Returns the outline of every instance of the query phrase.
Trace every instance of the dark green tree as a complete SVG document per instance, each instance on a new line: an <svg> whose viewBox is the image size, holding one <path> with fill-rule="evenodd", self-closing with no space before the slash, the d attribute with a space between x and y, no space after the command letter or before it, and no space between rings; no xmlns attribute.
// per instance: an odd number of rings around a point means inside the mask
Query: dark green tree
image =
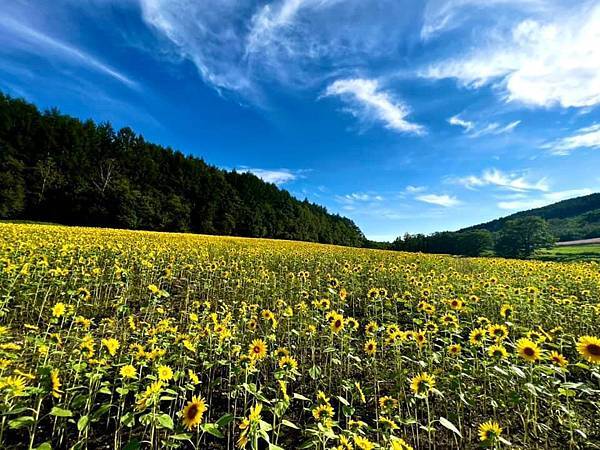
<svg viewBox="0 0 600 450"><path fill-rule="evenodd" d="M495 247L495 251L498 256L510 258L526 258L530 256L538 249L548 247L554 244L556 240L549 229L548 223L542 218L534 216L512 220L507 222L500 231Z"/></svg>

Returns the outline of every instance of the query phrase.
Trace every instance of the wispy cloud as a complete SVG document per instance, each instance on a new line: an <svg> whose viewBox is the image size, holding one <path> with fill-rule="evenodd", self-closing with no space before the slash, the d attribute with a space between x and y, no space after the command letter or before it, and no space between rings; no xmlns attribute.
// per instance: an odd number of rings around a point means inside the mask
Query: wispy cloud
<svg viewBox="0 0 600 450"><path fill-rule="evenodd" d="M74 64L86 66L91 69L108 76L129 87L139 89L138 83L119 71L81 49L50 36L32 28L10 17L0 16L0 30L3 29L9 32L12 38L17 37L17 39L12 39L10 44L4 43L4 45L12 45L22 50L45 57L54 57ZM5 34L5 39L9 36Z"/></svg>
<svg viewBox="0 0 600 450"><path fill-rule="evenodd" d="M425 130L423 126L410 122L406 118L409 114L409 109L404 103L393 99L390 93L380 89L378 81L369 79L357 78L338 80L329 85L323 96L340 96L348 105L348 111L355 116L363 120L381 122L387 128L397 132L420 135L424 134Z"/></svg>
<svg viewBox="0 0 600 450"><path fill-rule="evenodd" d="M463 128L464 128L464 130L468 132L472 130L475 126L475 122L465 120L459 117L459 115L454 115L448 119L448 123L455 126L459 126Z"/></svg>
<svg viewBox="0 0 600 450"><path fill-rule="evenodd" d="M497 169L486 169L480 176L472 175L450 180L456 183L464 186L470 189L474 189L486 186L492 186L513 191L521 192L530 191L542 191L544 192L549 190L548 180L544 178L534 181L528 180L524 174L515 172L511 173L506 173Z"/></svg>
<svg viewBox="0 0 600 450"><path fill-rule="evenodd" d="M555 8L537 19L526 19L514 26L508 35L499 27L488 30L488 34L480 38L475 50L463 56L452 58L431 64L419 74L425 77L435 79L454 78L464 85L477 88L487 84L498 87L507 101L517 101L535 106L589 107L600 103L600 6L596 1L580 2L577 8Z"/></svg>
<svg viewBox="0 0 600 450"><path fill-rule="evenodd" d="M251 173L262 179L264 181L278 185L280 185L294 181L302 177L305 171L301 170L295 171L288 169L276 169L276 170L256 168L250 168L243 167L234 169L240 173Z"/></svg>
<svg viewBox="0 0 600 450"><path fill-rule="evenodd" d="M542 145L542 148L549 149L554 155L568 155L573 151L580 148L589 148L600 149L600 124L596 124L591 126L580 129L572 135Z"/></svg>
<svg viewBox="0 0 600 450"><path fill-rule="evenodd" d="M454 115L447 120L452 125L462 127L467 135L474 138L489 135L499 135L512 132L521 122L520 120L513 121L505 125L502 125L496 122L481 125L473 121L465 120L458 115Z"/></svg>
<svg viewBox="0 0 600 450"><path fill-rule="evenodd" d="M518 200L502 201L497 204L500 209L509 210L524 210L536 208L544 206L563 200L593 193L593 190L586 188L581 189L576 189L561 191L547 193L537 197Z"/></svg>
<svg viewBox="0 0 600 450"><path fill-rule="evenodd" d="M440 194L423 194L425 195L420 195L415 198L422 202L433 204L445 207L452 207L460 205L462 203L454 196L450 196L446 194L438 195Z"/></svg>

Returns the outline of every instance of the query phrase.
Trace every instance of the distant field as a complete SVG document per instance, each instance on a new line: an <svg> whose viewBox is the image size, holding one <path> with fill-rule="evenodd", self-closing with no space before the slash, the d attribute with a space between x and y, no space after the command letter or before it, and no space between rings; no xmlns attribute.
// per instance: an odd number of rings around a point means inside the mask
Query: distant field
<svg viewBox="0 0 600 450"><path fill-rule="evenodd" d="M569 261L587 261L596 260L600 261L600 244L594 244L590 245L582 245L554 247L551 249L539 251L536 255L536 258L545 260L566 262Z"/></svg>

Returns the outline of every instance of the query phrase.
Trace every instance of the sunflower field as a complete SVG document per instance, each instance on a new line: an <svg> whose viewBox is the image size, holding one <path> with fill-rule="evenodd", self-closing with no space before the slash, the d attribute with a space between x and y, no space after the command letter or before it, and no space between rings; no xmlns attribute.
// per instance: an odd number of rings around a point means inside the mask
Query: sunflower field
<svg viewBox="0 0 600 450"><path fill-rule="evenodd" d="M556 263L411 254L281 241L22 224L0 224L0 448L51 449L165 448L206 449L374 449L545 448L600 448L600 266L596 263Z"/></svg>

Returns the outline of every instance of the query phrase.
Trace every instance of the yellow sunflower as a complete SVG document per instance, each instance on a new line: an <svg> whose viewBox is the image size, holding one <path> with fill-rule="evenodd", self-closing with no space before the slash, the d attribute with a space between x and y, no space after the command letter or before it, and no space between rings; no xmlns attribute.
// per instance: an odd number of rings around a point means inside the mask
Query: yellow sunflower
<svg viewBox="0 0 600 450"><path fill-rule="evenodd" d="M265 342L261 339L256 339L251 342L249 349L249 354L251 358L256 360L260 360L265 358L267 353L267 348Z"/></svg>
<svg viewBox="0 0 600 450"><path fill-rule="evenodd" d="M536 343L531 340L527 338L522 338L517 341L517 345L516 347L518 355L524 359L529 362L535 362L540 359L541 355L540 347Z"/></svg>
<svg viewBox="0 0 600 450"><path fill-rule="evenodd" d="M182 419L184 424L189 431L196 427L201 423L203 415L207 409L204 400L195 396L194 396L190 402L188 402L181 412Z"/></svg>
<svg viewBox="0 0 600 450"><path fill-rule="evenodd" d="M120 370L120 375L124 378L135 379L137 376L137 372L134 366L132 365L124 365Z"/></svg>
<svg viewBox="0 0 600 450"><path fill-rule="evenodd" d="M491 420L481 424L478 429L479 438L482 442L485 441L493 442L501 435L502 429L496 421L491 421Z"/></svg>
<svg viewBox="0 0 600 450"><path fill-rule="evenodd" d="M413 447L408 444L405 440L400 438L395 437L391 439L391 443L390 450L414 450Z"/></svg>
<svg viewBox="0 0 600 450"><path fill-rule="evenodd" d="M287 355L280 358L278 364L281 369L289 370L293 370L297 368L298 367L298 363L296 359L290 356L287 356Z"/></svg>
<svg viewBox="0 0 600 450"><path fill-rule="evenodd" d="M365 353L366 353L371 356L375 355L375 354L377 350L377 343L375 340L371 339L365 343L364 348Z"/></svg>
<svg viewBox="0 0 600 450"><path fill-rule="evenodd" d="M500 345L493 345L488 348L488 355L494 358L500 359L504 359L508 357L508 353L504 346Z"/></svg>
<svg viewBox="0 0 600 450"><path fill-rule="evenodd" d="M584 357L587 361L593 364L600 364L600 339L596 337L590 336L583 336L578 339L577 345L577 349L580 355Z"/></svg>
<svg viewBox="0 0 600 450"><path fill-rule="evenodd" d="M549 356L549 359L556 365L560 367L566 367L568 364L568 360L561 354L555 351L552 351Z"/></svg>
<svg viewBox="0 0 600 450"><path fill-rule="evenodd" d="M477 328L473 330L472 330L469 336L469 340L472 345L477 346L481 346L486 336L486 330L482 328Z"/></svg>
<svg viewBox="0 0 600 450"><path fill-rule="evenodd" d="M414 394L418 396L425 397L429 395L430 390L434 388L436 384L434 376L430 375L426 373L422 373L410 379L410 387Z"/></svg>
<svg viewBox="0 0 600 450"><path fill-rule="evenodd" d="M157 368L158 376L159 380L164 381L168 381L172 379L173 377L173 372L171 368L167 366L162 365Z"/></svg>

